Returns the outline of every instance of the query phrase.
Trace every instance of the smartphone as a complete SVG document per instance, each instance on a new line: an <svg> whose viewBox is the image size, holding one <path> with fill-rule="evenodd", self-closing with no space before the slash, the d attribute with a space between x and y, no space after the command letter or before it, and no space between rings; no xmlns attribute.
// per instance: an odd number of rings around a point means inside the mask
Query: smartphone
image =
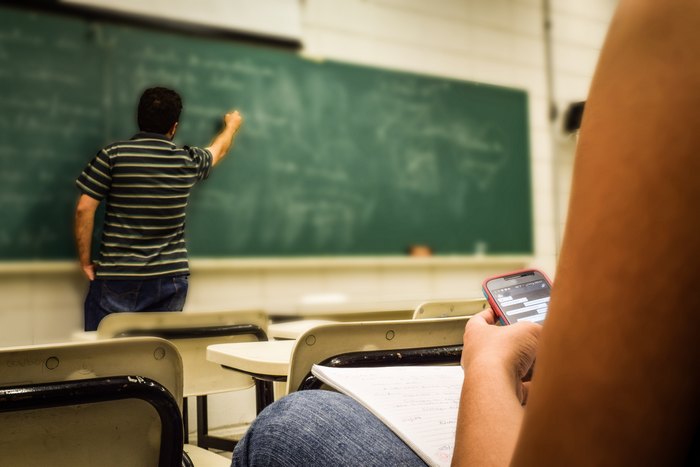
<svg viewBox="0 0 700 467"><path fill-rule="evenodd" d="M545 319L550 299L551 283L547 276L539 270L529 269L491 277L485 280L482 286L483 292L491 307L498 316L502 324L510 324L522 321L529 321L541 324Z"/></svg>

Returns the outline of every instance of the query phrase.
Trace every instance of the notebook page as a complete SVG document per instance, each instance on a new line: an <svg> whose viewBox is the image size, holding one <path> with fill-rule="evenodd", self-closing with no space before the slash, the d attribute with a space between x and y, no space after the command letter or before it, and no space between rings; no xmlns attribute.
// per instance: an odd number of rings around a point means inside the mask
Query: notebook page
<svg viewBox="0 0 700 467"><path fill-rule="evenodd" d="M453 452L458 408L463 377L463 369L459 366L416 366L365 368L336 368L313 365L312 373L329 385L357 400L372 412L388 426L425 461L432 466L450 466Z"/></svg>

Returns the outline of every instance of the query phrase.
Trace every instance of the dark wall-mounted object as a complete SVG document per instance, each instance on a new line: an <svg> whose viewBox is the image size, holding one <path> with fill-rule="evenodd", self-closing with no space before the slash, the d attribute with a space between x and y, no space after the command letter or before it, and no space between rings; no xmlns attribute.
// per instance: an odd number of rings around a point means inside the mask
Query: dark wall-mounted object
<svg viewBox="0 0 700 467"><path fill-rule="evenodd" d="M563 123L563 130L566 134L577 132L580 128L582 119L585 106L585 101L581 101L569 105L565 113Z"/></svg>

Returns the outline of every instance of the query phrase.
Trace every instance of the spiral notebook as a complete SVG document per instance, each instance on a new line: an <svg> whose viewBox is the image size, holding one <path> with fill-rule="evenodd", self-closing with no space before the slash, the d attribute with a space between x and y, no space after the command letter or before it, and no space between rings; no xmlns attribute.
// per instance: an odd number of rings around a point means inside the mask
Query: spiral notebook
<svg viewBox="0 0 700 467"><path fill-rule="evenodd" d="M459 366L402 366L367 368L337 368L314 365L311 372L323 382L341 392L354 398L381 420L427 463L432 466L450 466L453 453L458 409L463 378L463 369Z"/></svg>

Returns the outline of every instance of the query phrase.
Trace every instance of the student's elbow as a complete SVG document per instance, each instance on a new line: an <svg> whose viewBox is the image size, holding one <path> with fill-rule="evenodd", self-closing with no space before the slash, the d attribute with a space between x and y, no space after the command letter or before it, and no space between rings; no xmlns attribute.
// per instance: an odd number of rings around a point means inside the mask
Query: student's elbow
<svg viewBox="0 0 700 467"><path fill-rule="evenodd" d="M94 214L98 207L100 203L100 201L85 194L82 194L79 198L76 207L76 215Z"/></svg>

